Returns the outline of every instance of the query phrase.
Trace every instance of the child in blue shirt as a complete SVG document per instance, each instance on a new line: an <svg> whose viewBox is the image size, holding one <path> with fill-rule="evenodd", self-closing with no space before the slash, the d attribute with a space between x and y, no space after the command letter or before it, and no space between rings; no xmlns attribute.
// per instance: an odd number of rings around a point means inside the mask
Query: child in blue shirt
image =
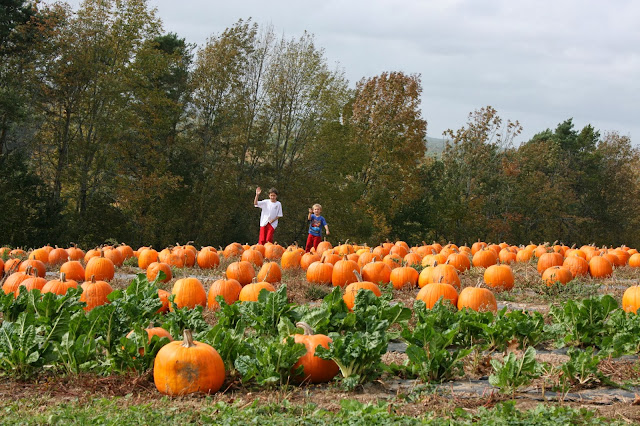
<svg viewBox="0 0 640 426"><path fill-rule="evenodd" d="M326 222L325 218L320 215L323 207L319 204L314 204L312 208L309 209L308 220L310 221L309 232L305 250L306 252L310 251L312 247L317 249L318 244L322 241L322 227L324 226L326 232L326 236L330 234L327 222Z"/></svg>

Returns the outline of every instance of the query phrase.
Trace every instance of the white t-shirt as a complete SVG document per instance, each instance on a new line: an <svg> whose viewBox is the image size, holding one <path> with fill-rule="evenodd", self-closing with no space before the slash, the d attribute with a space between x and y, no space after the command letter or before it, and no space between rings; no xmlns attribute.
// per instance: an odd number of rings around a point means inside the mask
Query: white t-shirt
<svg viewBox="0 0 640 426"><path fill-rule="evenodd" d="M278 218L283 216L281 203L279 201L273 202L269 199L258 201L256 206L262 209L261 213L260 222L260 226L266 226L271 220L276 219L271 225L275 229L278 224Z"/></svg>

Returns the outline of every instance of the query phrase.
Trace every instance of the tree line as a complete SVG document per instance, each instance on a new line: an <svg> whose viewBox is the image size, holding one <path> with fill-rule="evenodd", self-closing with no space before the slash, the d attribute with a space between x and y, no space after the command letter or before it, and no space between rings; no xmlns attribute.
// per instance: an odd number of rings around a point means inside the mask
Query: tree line
<svg viewBox="0 0 640 426"><path fill-rule="evenodd" d="M473 242L478 239L519 243L554 241L615 245L640 243L640 154L629 138L614 132L603 134L589 125L577 130L570 119L563 119L554 130L544 128L528 141L514 145L522 126L516 121L503 121L490 105L472 112L460 129L446 131L447 146L441 156L431 156L426 147L427 122L420 114L421 75L389 72L359 80L352 89L340 68L332 67L310 33L291 38L277 35L273 28L243 19L209 38L203 46L194 46L175 33L165 33L155 11L143 0L87 0L75 11L66 3L46 5L31 1L11 0L0 5L0 243L18 246L77 243L89 247L109 240L163 247L177 242L219 246L233 242L256 243L259 211L251 206L256 186L278 188L285 215L275 235L281 244L306 241L308 207L319 202L331 227L333 240L377 243L384 240Z"/></svg>

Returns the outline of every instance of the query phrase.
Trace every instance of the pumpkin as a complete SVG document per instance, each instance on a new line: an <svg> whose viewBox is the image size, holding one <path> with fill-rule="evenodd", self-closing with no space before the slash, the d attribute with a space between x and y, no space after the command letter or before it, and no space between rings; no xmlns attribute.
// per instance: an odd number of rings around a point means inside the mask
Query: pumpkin
<svg viewBox="0 0 640 426"><path fill-rule="evenodd" d="M265 246L265 258L271 260L279 260L283 254L284 252L284 247L283 247L278 244L266 243Z"/></svg>
<svg viewBox="0 0 640 426"><path fill-rule="evenodd" d="M321 260L330 263L333 265L343 258L336 254L329 251L325 251L321 256Z"/></svg>
<svg viewBox="0 0 640 426"><path fill-rule="evenodd" d="M85 281L81 286L83 290L79 300L86 303L84 309L86 312L90 311L96 307L104 304L109 303L107 297L113 290L111 286L106 281L96 280L95 276L92 276L90 281Z"/></svg>
<svg viewBox="0 0 640 426"><path fill-rule="evenodd" d="M68 260L71 261L78 261L83 260L85 255L84 251L80 249L75 245L73 246L66 249L66 250L68 254Z"/></svg>
<svg viewBox="0 0 640 426"><path fill-rule="evenodd" d="M64 272L67 278L71 280L78 281L85 281L85 269L79 261L71 260L64 263L60 268L60 272Z"/></svg>
<svg viewBox="0 0 640 426"><path fill-rule="evenodd" d="M525 248L526 249L519 250L516 255L516 262L525 263L530 261L533 256L533 250Z"/></svg>
<svg viewBox="0 0 640 426"><path fill-rule="evenodd" d="M282 277L282 271L279 265L276 262L268 261L262 266L256 277L256 281L265 281L273 284L281 281Z"/></svg>
<svg viewBox="0 0 640 426"><path fill-rule="evenodd" d="M104 250L104 257L112 261L113 265L116 267L121 267L125 259L122 253L116 249L111 248L113 249Z"/></svg>
<svg viewBox="0 0 640 426"><path fill-rule="evenodd" d="M48 264L53 266L57 266L63 264L68 260L69 256L68 252L64 249L56 246L48 255Z"/></svg>
<svg viewBox="0 0 640 426"><path fill-rule="evenodd" d="M357 277L355 273L359 273L360 271L358 264L355 261L349 260L345 258L335 263L333 267L331 281L334 287L340 286L344 288L347 284L358 281Z"/></svg>
<svg viewBox="0 0 640 426"><path fill-rule="evenodd" d="M142 269L146 270L151 263L158 261L159 255L155 249L151 248L143 249L139 254L138 259L138 266Z"/></svg>
<svg viewBox="0 0 640 426"><path fill-rule="evenodd" d="M594 278L607 278L611 276L613 272L613 267L612 263L603 256L595 255L589 261L589 271L590 275Z"/></svg>
<svg viewBox="0 0 640 426"><path fill-rule="evenodd" d="M565 258L562 265L571 271L573 277L579 277L588 275L589 271L589 265L585 258L581 257L577 255L571 255Z"/></svg>
<svg viewBox="0 0 640 426"><path fill-rule="evenodd" d="M263 265L264 258L261 252L256 250L250 249L248 249L243 252L241 256L241 261L245 261L259 267Z"/></svg>
<svg viewBox="0 0 640 426"><path fill-rule="evenodd" d="M212 250L207 248L203 248L198 254L196 259L197 265L202 269L210 269L215 268L220 265L220 260L219 256L216 252Z"/></svg>
<svg viewBox="0 0 640 426"><path fill-rule="evenodd" d="M223 251L223 256L227 259L231 258L232 257L237 257L241 256L241 255L244 250L243 246L236 242L228 245L227 245Z"/></svg>
<svg viewBox="0 0 640 426"><path fill-rule="evenodd" d="M183 342L171 342L160 349L157 354L154 363L154 383L160 393L170 395L184 395L197 392L212 393L216 392L221 388L226 376L223 360L215 349L208 344L194 341L190 330L185 329Z"/></svg>
<svg viewBox="0 0 640 426"><path fill-rule="evenodd" d="M415 253L407 253L403 258L403 260L404 264L409 266L416 265L421 265L422 258L419 254Z"/></svg>
<svg viewBox="0 0 640 426"><path fill-rule="evenodd" d="M162 304L162 306L158 309L157 313L165 313L170 311L170 304L169 299L170 293L167 291L162 289L158 289L158 297Z"/></svg>
<svg viewBox="0 0 640 426"><path fill-rule="evenodd" d="M447 263L453 266L461 273L465 272L471 268L471 263L468 256L462 253L451 253L447 258L445 263Z"/></svg>
<svg viewBox="0 0 640 426"><path fill-rule="evenodd" d="M442 299L449 300L454 307L457 307L458 293L452 285L445 283L430 283L421 288L416 297L416 300L422 300L428 309L432 309L438 300Z"/></svg>
<svg viewBox="0 0 640 426"><path fill-rule="evenodd" d="M320 255L321 255L327 250L332 249L332 245L330 242L325 240L319 243L316 249L316 253Z"/></svg>
<svg viewBox="0 0 640 426"><path fill-rule="evenodd" d="M402 258L395 254L389 254L385 256L384 256L382 261L385 263L393 270L402 266Z"/></svg>
<svg viewBox="0 0 640 426"><path fill-rule="evenodd" d="M148 267L146 271L146 276L149 282L156 280L160 271L164 272L165 278L159 282L168 283L173 277L170 265L160 262L152 262Z"/></svg>
<svg viewBox="0 0 640 426"><path fill-rule="evenodd" d="M362 277L365 281L369 281L375 283L379 283L386 284L390 282L390 278L392 270L387 264L381 261L373 261L363 266L361 271Z"/></svg>
<svg viewBox="0 0 640 426"><path fill-rule="evenodd" d="M382 258L378 255L374 253L370 248L369 250L362 253L360 255L357 262L360 268L362 269L365 265L374 261L381 261Z"/></svg>
<svg viewBox="0 0 640 426"><path fill-rule="evenodd" d="M59 295L65 295L69 288L78 288L78 284L75 280L67 279L66 274L61 272L59 279L50 280L46 283L42 289L42 293L46 293L50 292Z"/></svg>
<svg viewBox="0 0 640 426"><path fill-rule="evenodd" d="M85 270L85 281L90 281L92 276L95 276L95 280L110 281L114 278L115 272L115 267L113 261L108 258L104 257L104 252L101 252L100 257L92 257L86 265Z"/></svg>
<svg viewBox="0 0 640 426"><path fill-rule="evenodd" d="M238 300L242 302L253 301L253 302L257 301L259 296L260 292L264 289L271 292L275 292L275 289L271 283L264 281L261 282L253 283L244 286L240 292Z"/></svg>
<svg viewBox="0 0 640 426"><path fill-rule="evenodd" d="M634 253L629 257L628 264L631 267L637 268L640 267L640 253Z"/></svg>
<svg viewBox="0 0 640 426"><path fill-rule="evenodd" d="M345 291L343 295L343 299L348 309L352 311L355 304L355 300L357 293L361 290L368 290L373 292L377 297L381 297L381 292L379 288L375 283L368 281L363 281L362 277L358 276L358 281L352 283L346 286Z"/></svg>
<svg viewBox="0 0 640 426"><path fill-rule="evenodd" d="M4 272L7 274L11 274L15 272L18 272L20 266L22 262L23 261L18 258L10 258L12 259L8 259L4 265Z"/></svg>
<svg viewBox="0 0 640 426"><path fill-rule="evenodd" d="M247 261L236 261L229 264L226 270L226 277L229 279L234 279L238 281L243 286L251 283L255 275L253 264Z"/></svg>
<svg viewBox="0 0 640 426"><path fill-rule="evenodd" d="M25 272L15 272L8 276L5 281L2 288L5 294L13 293L15 298L16 296L17 298L19 286L26 280L34 276L29 274L31 271L31 267Z"/></svg>
<svg viewBox="0 0 640 426"><path fill-rule="evenodd" d="M222 279L214 281L209 289L207 299L207 307L212 310L215 310L219 308L219 304L216 300L217 296L222 296L227 304L231 304L239 299L239 295L242 289L242 285L237 280L231 279L226 280Z"/></svg>
<svg viewBox="0 0 640 426"><path fill-rule="evenodd" d="M573 276L570 270L563 266L552 266L543 272L541 279L545 283L549 286L553 285L556 282L560 282L561 284L565 284L572 280Z"/></svg>
<svg viewBox="0 0 640 426"><path fill-rule="evenodd" d="M640 307L640 286L636 285L627 288L624 293L622 299L622 307L624 311L629 312L636 313Z"/></svg>
<svg viewBox="0 0 640 426"><path fill-rule="evenodd" d="M306 277L307 281L311 283L322 284L331 284L332 280L332 275L334 266L332 263L321 260L322 261L313 262L308 268L306 273Z"/></svg>
<svg viewBox="0 0 640 426"><path fill-rule="evenodd" d="M497 264L498 260L498 255L494 250L485 247L477 251L473 254L472 261L473 266L476 267L488 268L490 266Z"/></svg>
<svg viewBox="0 0 640 426"><path fill-rule="evenodd" d="M482 312L485 311L497 312L497 303L494 294L488 289L480 287L466 287L459 293L457 306L459 310L466 308Z"/></svg>
<svg viewBox="0 0 640 426"><path fill-rule="evenodd" d="M444 283L449 284L457 288L461 288L460 279L456 268L452 265L445 263L446 264L441 264L434 267L429 275L427 284L432 283Z"/></svg>
<svg viewBox="0 0 640 426"><path fill-rule="evenodd" d="M134 257L134 253L132 247L123 243L115 249L120 252L122 256L125 261L129 259L130 258Z"/></svg>
<svg viewBox="0 0 640 426"><path fill-rule="evenodd" d="M479 251L482 249L486 248L488 245L487 243L479 240L478 241L473 243L471 249L471 254L474 255Z"/></svg>
<svg viewBox="0 0 640 426"><path fill-rule="evenodd" d="M504 264L499 265L491 265L485 270L483 278L486 285L493 289L501 291L507 290L507 291L512 289L514 285L514 276L511 266Z"/></svg>
<svg viewBox="0 0 640 426"><path fill-rule="evenodd" d="M148 339L148 343L151 343L151 341L154 336L158 336L160 338L166 337L170 342L173 341L173 338L169 332L165 329L161 327L154 327L150 325L149 327L144 329ZM132 331L127 334L127 339L130 339L133 335L135 331ZM139 350L140 355L144 355L144 348L140 347Z"/></svg>
<svg viewBox="0 0 640 426"><path fill-rule="evenodd" d="M541 274L550 267L555 266L561 266L564 260L563 256L559 253L553 252L545 252L539 256L537 264L537 269L539 274Z"/></svg>
<svg viewBox="0 0 640 426"><path fill-rule="evenodd" d="M179 267L193 267L196 262L196 252L195 247L189 245L185 246L177 246L172 249L171 253L172 263Z"/></svg>
<svg viewBox="0 0 640 426"><path fill-rule="evenodd" d="M514 248L509 247L505 247L500 250L498 254L499 261L502 263L515 263L517 258L517 250Z"/></svg>
<svg viewBox="0 0 640 426"><path fill-rule="evenodd" d="M308 270L308 268L313 262L320 261L321 257L319 254L310 252L302 255L300 262L300 266L304 271Z"/></svg>
<svg viewBox="0 0 640 426"><path fill-rule="evenodd" d="M433 282L431 278L431 274L433 270L438 264L435 260L432 265L426 265L422 270L419 275L418 280L418 288L422 288L426 285Z"/></svg>
<svg viewBox="0 0 640 426"><path fill-rule="evenodd" d="M292 269L296 269L301 267L301 260L304 250L300 248L296 247L290 247L282 254L281 261L281 266L283 270Z"/></svg>
<svg viewBox="0 0 640 426"><path fill-rule="evenodd" d="M31 260L38 260L42 262L45 266L48 262L49 255L49 251L44 248L39 248L34 250L29 254L28 259Z"/></svg>
<svg viewBox="0 0 640 426"><path fill-rule="evenodd" d="M401 289L406 286L416 287L418 282L419 274L416 269L411 267L405 266L393 269L390 275L390 281L395 289Z"/></svg>
<svg viewBox="0 0 640 426"><path fill-rule="evenodd" d="M24 286L28 292L34 289L42 290L47 281L45 278L37 276L29 276L28 278L21 282L15 294L16 298L20 292L20 286Z"/></svg>
<svg viewBox="0 0 640 426"><path fill-rule="evenodd" d="M179 279L174 283L171 293L175 295L174 302L178 308L188 307L189 309L193 309L196 305L206 306L207 298L206 292L200 280L194 277L189 277L185 278Z"/></svg>
<svg viewBox="0 0 640 426"><path fill-rule="evenodd" d="M44 263L38 260L33 259L29 259L24 261L19 265L18 272L26 272L30 268L32 269L31 276L36 274L40 277L45 277L46 273L46 267Z"/></svg>
<svg viewBox="0 0 640 426"><path fill-rule="evenodd" d="M297 334L293 335L295 343L300 343L305 345L307 351L305 355L301 356L291 370L295 370L302 365L303 369L302 374L298 379L305 382L316 383L323 383L328 382L334 378L339 372L339 366L332 360L325 360L315 356L315 350L319 345L329 350L329 344L332 343L332 339L325 335L321 334L314 334L310 326L303 322L298 322L295 326L304 330L303 334Z"/></svg>

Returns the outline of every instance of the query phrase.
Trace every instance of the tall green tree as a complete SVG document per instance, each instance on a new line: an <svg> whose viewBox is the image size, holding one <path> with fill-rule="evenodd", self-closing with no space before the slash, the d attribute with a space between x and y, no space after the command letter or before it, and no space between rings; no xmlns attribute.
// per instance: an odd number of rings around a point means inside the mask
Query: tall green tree
<svg viewBox="0 0 640 426"><path fill-rule="evenodd" d="M373 239L383 239L389 236L390 230L389 222L399 207L417 197L419 193L419 181L417 177L417 171L425 156L426 121L422 119L420 105L421 83L419 75L406 75L401 72L386 73L358 82L349 123L352 129L354 143L358 145L366 159L364 167L355 174L355 179L363 185L363 191L360 201L362 210L373 218L374 230Z"/></svg>

